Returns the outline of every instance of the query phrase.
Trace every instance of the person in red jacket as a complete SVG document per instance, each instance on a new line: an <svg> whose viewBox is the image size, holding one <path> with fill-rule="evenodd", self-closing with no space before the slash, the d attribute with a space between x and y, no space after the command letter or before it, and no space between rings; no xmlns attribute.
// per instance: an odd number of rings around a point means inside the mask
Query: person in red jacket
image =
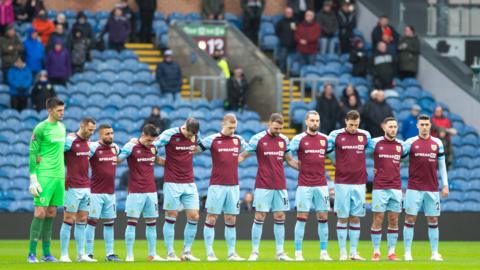
<svg viewBox="0 0 480 270"><path fill-rule="evenodd" d="M318 41L320 37L321 33L320 25L314 20L314 12L309 10L305 14L305 20L299 25L297 30L295 33L295 38L297 45L297 51L299 52L301 59L301 63L304 65L313 65L315 61L315 56L318 51Z"/></svg>
<svg viewBox="0 0 480 270"><path fill-rule="evenodd" d="M441 106L437 106L431 119L432 125L431 135L440 139L445 147L446 161L447 167L449 167L453 159L452 147L451 142L451 136L457 135L457 129L453 128L450 120L443 112L443 108Z"/></svg>
<svg viewBox="0 0 480 270"><path fill-rule="evenodd" d="M38 13L38 14L35 18L32 23L32 27L37 31L41 39L41 41L44 46L47 46L50 36L55 30L55 27L52 21L48 19L47 14L45 9L41 9Z"/></svg>

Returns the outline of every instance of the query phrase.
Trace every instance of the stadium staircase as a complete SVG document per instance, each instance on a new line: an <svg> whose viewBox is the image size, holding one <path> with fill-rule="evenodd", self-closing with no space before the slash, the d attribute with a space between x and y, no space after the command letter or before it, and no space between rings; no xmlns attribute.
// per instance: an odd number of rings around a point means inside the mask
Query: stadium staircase
<svg viewBox="0 0 480 270"><path fill-rule="evenodd" d="M138 57L139 62L142 62L148 64L151 71L155 74L157 64L163 61L162 51L155 48L154 44L150 43L127 43L125 48L132 50ZM181 94L182 98L188 99L190 96L190 87L188 79L184 77L181 90ZM195 90L193 94L193 98L200 98L201 94L200 90Z"/></svg>

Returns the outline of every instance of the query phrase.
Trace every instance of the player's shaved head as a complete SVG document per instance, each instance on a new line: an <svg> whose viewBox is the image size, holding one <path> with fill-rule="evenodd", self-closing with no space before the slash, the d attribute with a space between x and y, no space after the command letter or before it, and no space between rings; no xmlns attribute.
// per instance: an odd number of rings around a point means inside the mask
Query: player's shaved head
<svg viewBox="0 0 480 270"><path fill-rule="evenodd" d="M237 120L235 114L231 113L229 113L224 116L222 124L222 134L224 134L226 136L232 136L234 133L237 127Z"/></svg>
<svg viewBox="0 0 480 270"><path fill-rule="evenodd" d="M108 124L101 124L98 129L99 129L99 132L106 129L112 129L112 126Z"/></svg>
<svg viewBox="0 0 480 270"><path fill-rule="evenodd" d="M113 143L114 132L112 127L108 124L101 124L99 127L99 136L102 143L106 145L109 145Z"/></svg>
<svg viewBox="0 0 480 270"><path fill-rule="evenodd" d="M187 119L185 124L186 130L190 133L194 135L198 134L200 128L200 124L198 120L192 117L191 117Z"/></svg>

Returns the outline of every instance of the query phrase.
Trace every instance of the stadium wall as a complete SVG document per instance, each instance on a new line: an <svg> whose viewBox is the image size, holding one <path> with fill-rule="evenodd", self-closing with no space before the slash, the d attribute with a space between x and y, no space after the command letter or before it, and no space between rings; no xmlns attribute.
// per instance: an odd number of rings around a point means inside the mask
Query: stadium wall
<svg viewBox="0 0 480 270"><path fill-rule="evenodd" d="M471 224L480 224L480 215L477 213L458 213L448 212L441 215L439 223L441 232L440 235L441 240L454 241L480 241L480 236L476 227ZM0 239L27 239L32 217L32 213L0 213L0 221L3 227L0 231ZM251 229L254 213L241 213L237 219L237 233L239 239L247 240L251 239ZM428 240L426 217L419 216L415 228L415 240ZM318 239L317 230L317 223L312 214L306 225L305 240L314 240ZM123 239L126 225L126 219L124 213L119 212L115 228L115 239ZM286 219L286 239L292 240L294 236L294 228L296 220L296 214L288 211ZM373 213L369 212L362 220L361 240L370 240L370 227ZM273 230L273 219L270 213L265 222L262 239L274 239ZM183 229L186 222L185 214L181 214L177 220L175 234L176 239L183 239ZM217 239L224 239L224 223L222 218L219 218L215 231ZM330 215L331 220L329 223L330 239L336 239L336 218ZM62 219L59 215L55 220L53 237L58 240ZM203 239L203 230L205 214L201 214L199 228L195 239L199 240ZM164 222L162 214L157 223L158 238L160 242L163 237L161 231ZM142 239L145 237L144 232L144 223L140 222L137 228L137 237ZM102 228L96 229L97 239L102 239ZM402 239L403 219L403 215L400 219L400 239Z"/></svg>
<svg viewBox="0 0 480 270"><path fill-rule="evenodd" d="M94 12L102 10L111 10L114 5L119 1L117 0L100 0L102 1L94 0L45 0L46 8L57 10L71 9L76 11L83 10L89 10ZM165 14L169 14L173 12L187 13L192 12L200 12L201 8L201 0L157 0L157 10ZM283 12L283 8L286 4L286 0L268 0L265 12L265 15L275 15ZM225 0L225 10L228 12L239 15L241 15L240 0ZM128 0L132 8L137 9L137 7L134 0Z"/></svg>

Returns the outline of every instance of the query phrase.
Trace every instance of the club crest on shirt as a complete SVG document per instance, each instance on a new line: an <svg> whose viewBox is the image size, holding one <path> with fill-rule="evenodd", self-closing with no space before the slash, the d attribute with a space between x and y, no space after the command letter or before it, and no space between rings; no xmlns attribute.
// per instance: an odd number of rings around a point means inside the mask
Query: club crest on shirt
<svg viewBox="0 0 480 270"><path fill-rule="evenodd" d="M157 151L155 147L151 147L153 148L150 148L152 154L156 155Z"/></svg>
<svg viewBox="0 0 480 270"><path fill-rule="evenodd" d="M78 147L76 148L80 147L80 144L76 143L78 144L75 144L75 147Z"/></svg>
<svg viewBox="0 0 480 270"><path fill-rule="evenodd" d="M320 140L320 144L322 147L325 146L326 143L325 140Z"/></svg>
<svg viewBox="0 0 480 270"><path fill-rule="evenodd" d="M432 146L431 144L431 149L434 151L438 150L437 149L437 145L433 144Z"/></svg>
<svg viewBox="0 0 480 270"><path fill-rule="evenodd" d="M99 153L100 155L104 153L103 152L102 150L99 150Z"/></svg>
<svg viewBox="0 0 480 270"><path fill-rule="evenodd" d="M114 155L117 155L117 149L114 147L112 147L111 150Z"/></svg>
<svg viewBox="0 0 480 270"><path fill-rule="evenodd" d="M310 144L307 142L305 142L305 145L308 146Z"/></svg>
<svg viewBox="0 0 480 270"><path fill-rule="evenodd" d="M139 150L136 151L138 155L139 154L142 152Z"/></svg>
<svg viewBox="0 0 480 270"><path fill-rule="evenodd" d="M358 136L358 140L359 142L363 142L363 136Z"/></svg>
<svg viewBox="0 0 480 270"><path fill-rule="evenodd" d="M284 148L284 143L285 142L281 141L279 142L278 143L278 144L280 148Z"/></svg>
<svg viewBox="0 0 480 270"><path fill-rule="evenodd" d="M396 146L396 150L397 152L401 152L401 146Z"/></svg>
<svg viewBox="0 0 480 270"><path fill-rule="evenodd" d="M234 138L233 141L234 145L238 145L238 139Z"/></svg>

